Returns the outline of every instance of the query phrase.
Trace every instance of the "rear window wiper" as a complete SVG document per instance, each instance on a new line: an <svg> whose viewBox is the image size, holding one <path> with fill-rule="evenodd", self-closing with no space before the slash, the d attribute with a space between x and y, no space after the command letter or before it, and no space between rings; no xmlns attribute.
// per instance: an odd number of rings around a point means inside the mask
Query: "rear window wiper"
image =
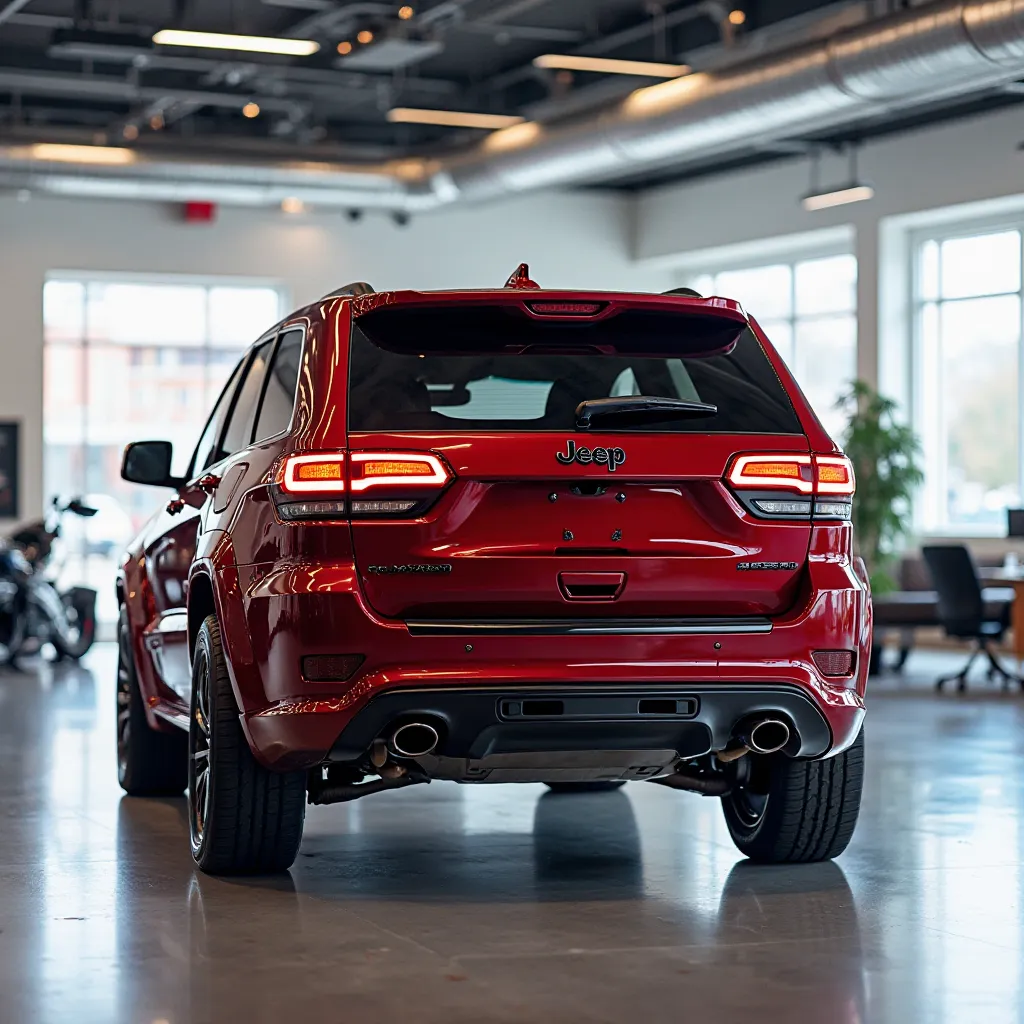
<svg viewBox="0 0 1024 1024"><path fill-rule="evenodd" d="M585 431L613 425L623 426L648 424L683 418L708 417L718 414L718 407L712 404L687 400L644 396L640 395L586 400L576 407L576 430Z"/></svg>

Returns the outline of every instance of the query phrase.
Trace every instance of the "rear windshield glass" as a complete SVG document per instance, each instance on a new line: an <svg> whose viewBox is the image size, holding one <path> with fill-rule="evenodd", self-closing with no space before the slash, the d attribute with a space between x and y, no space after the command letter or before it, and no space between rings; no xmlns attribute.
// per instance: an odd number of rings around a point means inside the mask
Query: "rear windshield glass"
<svg viewBox="0 0 1024 1024"><path fill-rule="evenodd" d="M600 323L543 322L511 317L494 308L384 309L360 317L352 333L349 397L350 431L478 432L489 431L565 431L575 429L577 405L586 400L637 395L688 400L717 406L718 414L631 427L617 423L605 429L714 433L803 433L788 396L753 333L717 318L671 314L621 315Z"/></svg>

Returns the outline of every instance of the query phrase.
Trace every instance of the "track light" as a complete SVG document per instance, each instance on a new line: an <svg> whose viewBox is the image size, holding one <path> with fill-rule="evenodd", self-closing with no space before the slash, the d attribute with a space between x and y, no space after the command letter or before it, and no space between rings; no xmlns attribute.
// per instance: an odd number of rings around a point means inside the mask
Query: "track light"
<svg viewBox="0 0 1024 1024"><path fill-rule="evenodd" d="M545 54L533 59L534 66L541 69L554 69L574 71L587 71L608 74L620 74L647 77L674 78L682 77L690 72L690 66L666 63L615 59L574 55Z"/></svg>
<svg viewBox="0 0 1024 1024"><path fill-rule="evenodd" d="M49 144L41 143L30 146L28 153L32 159L41 161L62 162L111 166L132 164L137 160L136 153L130 149L116 147L63 144Z"/></svg>
<svg viewBox="0 0 1024 1024"><path fill-rule="evenodd" d="M243 116L249 119L253 119L259 116L261 109L259 105L256 102L250 101L243 106L242 110Z"/></svg>
<svg viewBox="0 0 1024 1024"><path fill-rule="evenodd" d="M851 143L848 148L848 181L835 188L822 189L819 184L819 152L812 153L811 172L811 180L809 192L802 198L801 204L806 211L813 212L838 206L870 200L874 195L874 188L858 180L857 165L858 146Z"/></svg>
<svg viewBox="0 0 1024 1024"><path fill-rule="evenodd" d="M493 130L504 128L523 122L523 117L514 115L502 115L430 109L395 107L387 112L387 121L395 123L412 123Z"/></svg>
<svg viewBox="0 0 1024 1024"><path fill-rule="evenodd" d="M153 42L158 45L179 46L275 54L290 56L309 56L316 53L320 48L319 43L313 40L291 39L169 29L164 29L154 34Z"/></svg>

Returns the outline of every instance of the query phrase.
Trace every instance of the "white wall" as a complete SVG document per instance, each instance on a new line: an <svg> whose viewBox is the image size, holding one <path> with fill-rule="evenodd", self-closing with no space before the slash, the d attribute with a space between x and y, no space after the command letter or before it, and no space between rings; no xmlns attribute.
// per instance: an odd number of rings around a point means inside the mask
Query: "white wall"
<svg viewBox="0 0 1024 1024"><path fill-rule="evenodd" d="M351 280L367 280L378 289L500 286L521 260L530 263L532 276L544 285L661 291L671 285L672 272L655 266L634 266L629 253L631 221L628 200L593 194L534 196L487 208L458 208L415 219L403 229L384 216L370 215L354 225L339 213L290 217L275 211L222 208L213 226L185 225L174 207L139 203L38 198L22 204L12 196L0 196L0 417L22 420L21 516L35 515L42 503L42 287L48 270L74 270L262 278L283 284L298 307Z"/></svg>
<svg viewBox="0 0 1024 1024"><path fill-rule="evenodd" d="M900 302L908 261L901 237L913 225L1024 207L1024 156L1016 147L1024 138L1024 121L1018 108L885 138L865 145L859 156L859 178L875 187L874 200L809 214L798 201L809 189L809 160L805 157L650 191L639 198L635 213L634 252L639 262L658 267L692 268L722 260L749 259L751 253L773 246L792 249L817 237L827 241L839 230L852 231L854 250L859 260L858 317L858 370L868 380L877 380L879 331L902 331ZM841 184L847 175L846 159L833 156L822 161L821 186Z"/></svg>
<svg viewBox="0 0 1024 1024"><path fill-rule="evenodd" d="M653 190L639 197L634 214L634 253L639 264L675 271L678 280L706 267L762 262L767 253L792 253L808 246L832 246L847 241L858 258L858 374L905 403L909 399L908 359L911 283L910 232L949 221L1019 216L1024 207L1024 155L1017 148L1024 138L1024 123L1018 107L991 114L884 138L865 145L859 156L859 178L876 188L874 200L812 213L805 211L798 200L809 190L809 161L806 157ZM821 187L843 184L847 174L846 158L832 156L822 162ZM1006 541L989 543L992 550L1005 548Z"/></svg>

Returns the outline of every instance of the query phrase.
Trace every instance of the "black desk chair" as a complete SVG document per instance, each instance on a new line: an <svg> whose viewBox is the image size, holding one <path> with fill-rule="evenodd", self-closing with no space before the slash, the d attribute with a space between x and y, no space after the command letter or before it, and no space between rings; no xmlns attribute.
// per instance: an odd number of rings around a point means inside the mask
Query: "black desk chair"
<svg viewBox="0 0 1024 1024"><path fill-rule="evenodd" d="M991 645L1002 639L1009 625L1013 593L1012 588L996 588L982 589L974 563L967 548L962 545L923 546L922 554L929 568L938 597L938 618L948 636L973 641L974 647L967 662L960 672L939 678L935 688L940 691L946 682L956 681L959 692L966 690L967 674L979 655L985 653L989 664L988 678L1001 677L1006 690L1013 681L1024 687L1024 681L1002 665Z"/></svg>

